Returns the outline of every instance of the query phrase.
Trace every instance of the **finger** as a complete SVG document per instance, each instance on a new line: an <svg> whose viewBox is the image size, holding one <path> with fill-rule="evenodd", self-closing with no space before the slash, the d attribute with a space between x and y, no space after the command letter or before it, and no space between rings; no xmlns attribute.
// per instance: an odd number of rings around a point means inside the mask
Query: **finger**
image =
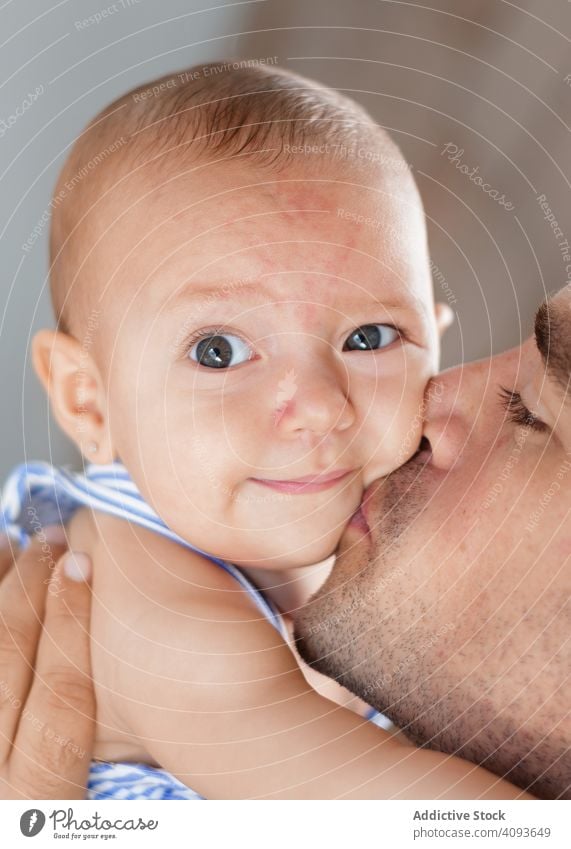
<svg viewBox="0 0 571 849"><path fill-rule="evenodd" d="M10 539L5 533L0 532L0 581L13 565L18 553L18 548L15 542Z"/></svg>
<svg viewBox="0 0 571 849"><path fill-rule="evenodd" d="M89 574L90 562L86 555L68 552L58 563L48 589L43 631L38 651L35 676L17 732L10 770L11 781L31 798L85 799L95 728L95 700L91 676L90 649L90 623L91 593L89 585L78 573L73 581L63 569L70 565Z"/></svg>
<svg viewBox="0 0 571 849"><path fill-rule="evenodd" d="M5 532L0 532L0 581L8 572L21 553L19 544L8 536ZM67 541L65 527L58 525L51 525L41 529L37 536L33 537L33 541L41 545L45 552L51 545L67 547Z"/></svg>
<svg viewBox="0 0 571 849"><path fill-rule="evenodd" d="M9 571L0 584L0 765L7 757L14 739L22 705L26 698L32 681L35 657L41 631L48 580L57 560L63 552L62 546L50 545L33 541L19 556L14 568Z"/></svg>

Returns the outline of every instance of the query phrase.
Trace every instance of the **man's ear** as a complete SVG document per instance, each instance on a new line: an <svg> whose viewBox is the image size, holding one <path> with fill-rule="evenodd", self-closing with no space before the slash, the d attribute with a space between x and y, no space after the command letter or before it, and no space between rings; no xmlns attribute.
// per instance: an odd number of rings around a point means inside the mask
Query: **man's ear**
<svg viewBox="0 0 571 849"><path fill-rule="evenodd" d="M40 330L32 339L32 362L37 375L47 392L53 413L59 425L78 447L81 452L89 462L110 463L115 458L109 432L106 409L106 399L99 370L91 356L76 339L64 333L50 330Z"/></svg>
<svg viewBox="0 0 571 849"><path fill-rule="evenodd" d="M442 337L445 331L454 323L455 315L453 311L449 305L442 303L435 303L435 315L438 332L440 337Z"/></svg>

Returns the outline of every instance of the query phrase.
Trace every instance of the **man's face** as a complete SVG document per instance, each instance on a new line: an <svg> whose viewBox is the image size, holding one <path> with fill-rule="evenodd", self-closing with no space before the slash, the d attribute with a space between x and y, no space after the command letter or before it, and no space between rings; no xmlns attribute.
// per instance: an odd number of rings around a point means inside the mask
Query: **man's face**
<svg viewBox="0 0 571 849"><path fill-rule="evenodd" d="M347 184L346 174L287 173L272 177L242 166L223 168L210 165L156 187L125 212L116 211L96 253L99 277L108 282L102 301L101 362L107 388L110 427L116 451L145 496L170 527L202 549L243 565L278 567L314 564L332 553L366 486L410 456L419 444L422 417L418 414L427 381L437 369L438 345L422 211L409 178L389 179L378 173L370 190ZM368 326L372 346L360 345L362 327ZM357 213L370 222L355 223Z"/></svg>
<svg viewBox="0 0 571 849"><path fill-rule="evenodd" d="M531 792L550 797L570 793L564 782L570 778L568 699L571 566L571 403L568 385L571 362L571 287L566 287L537 314L536 338L503 355L443 373L428 386L425 435L430 443L399 470L368 488L362 509L343 536L336 564L327 582L297 618L296 634L303 657L394 719L415 741L477 761L525 786L538 779Z"/></svg>

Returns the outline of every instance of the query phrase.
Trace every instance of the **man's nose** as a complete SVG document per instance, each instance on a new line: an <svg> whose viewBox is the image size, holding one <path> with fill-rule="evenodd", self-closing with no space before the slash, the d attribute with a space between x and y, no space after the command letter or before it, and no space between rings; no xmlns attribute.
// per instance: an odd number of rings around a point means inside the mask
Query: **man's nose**
<svg viewBox="0 0 571 849"><path fill-rule="evenodd" d="M284 373L276 388L275 403L273 413L274 425L283 437L288 439L322 437L332 432L342 432L351 427L356 419L356 413L349 396L349 378L343 363L335 356L334 352L329 352L324 355L304 360L296 359Z"/></svg>
<svg viewBox="0 0 571 849"><path fill-rule="evenodd" d="M432 451L432 462L437 468L448 469L461 462L468 446L485 435L487 429L482 425L490 412L491 396L497 397L497 386L494 359L490 359L456 367L442 373L433 379L428 386L425 398L425 417L424 436L429 440Z"/></svg>

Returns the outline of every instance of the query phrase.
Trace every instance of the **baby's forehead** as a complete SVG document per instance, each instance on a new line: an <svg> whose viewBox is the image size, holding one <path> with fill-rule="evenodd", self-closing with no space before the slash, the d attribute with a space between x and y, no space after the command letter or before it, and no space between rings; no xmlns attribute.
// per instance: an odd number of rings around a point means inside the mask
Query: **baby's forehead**
<svg viewBox="0 0 571 849"><path fill-rule="evenodd" d="M167 300L181 287L213 290L225 301L247 295L248 287L236 285L236 281L265 280L274 273L283 274L282 287L287 293L304 277L308 293L319 291L319 279L325 275L337 281L340 291L358 291L366 274L365 290L375 289L374 280L379 280L379 295L401 300L403 291L409 290L408 303L428 298L425 282L424 222L421 208L407 181L379 178L377 189L366 189L341 168L322 175L292 167L281 171L278 175L233 167L212 167L207 163L187 174L134 176L127 188L105 200L99 212L99 230L105 232L115 263L123 268L112 286L125 289L130 278L145 289L153 308ZM416 262L421 271L410 272Z"/></svg>
<svg viewBox="0 0 571 849"><path fill-rule="evenodd" d="M116 161L117 194L113 196L115 205L129 207L137 196L142 202L135 208L144 217L156 210L159 214L210 216L226 213L233 217L235 204L257 203L293 211L310 207L339 208L345 198L350 198L353 206L370 207L373 202L378 210L388 212L394 209L408 208L412 211L421 206L419 194L411 174L403 160L403 167L386 167L376 162L370 166L349 167L343 162L317 162L301 157L296 161L277 162L274 168L263 168L247 161L240 162L235 159L220 161L204 158L188 162L180 154L169 161L142 168L131 168L127 154L119 154Z"/></svg>

